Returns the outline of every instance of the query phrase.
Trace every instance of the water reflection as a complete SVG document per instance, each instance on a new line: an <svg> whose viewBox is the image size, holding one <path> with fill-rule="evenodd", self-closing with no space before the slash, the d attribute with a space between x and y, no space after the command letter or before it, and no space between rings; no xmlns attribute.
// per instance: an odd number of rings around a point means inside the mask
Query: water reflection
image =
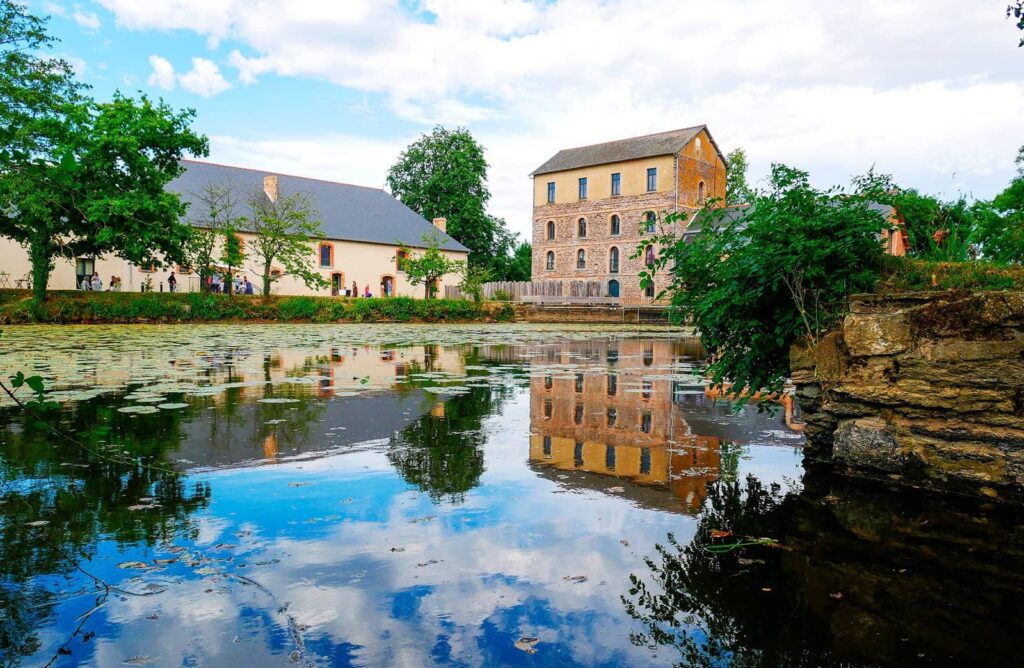
<svg viewBox="0 0 1024 668"><path fill-rule="evenodd" d="M68 370L55 394L65 402L60 424L98 452L187 473L186 477L99 460L57 439L10 408L0 409L0 550L0 663L71 665L641 665L903 665L918 661L1009 662L1020 619L1020 525L983 509L956 509L874 492L865 494L802 476L799 434L789 429L786 412L738 411L705 391L696 350L668 331L641 333L624 329L358 327L248 328L244 347L223 328L162 329L149 341L136 328L81 330L74 349L56 341L65 329L4 332L18 359L0 356L0 367L29 366L52 345L60 350L46 373ZM717 556L703 547L728 540L717 532L776 539L781 547L752 547ZM130 594L109 596L95 609L101 586L77 566Z"/></svg>
<svg viewBox="0 0 1024 668"><path fill-rule="evenodd" d="M707 484L724 475L735 476L738 446L752 442L771 443L800 440L785 424L785 410L761 412L753 405L736 412L731 404L718 400L710 393L695 361L700 349L691 341L651 341L631 339L558 345L544 351L545 371L530 378L531 412L530 462L541 475L556 479L573 488L608 489L651 507L693 513L701 509Z"/></svg>
<svg viewBox="0 0 1024 668"><path fill-rule="evenodd" d="M637 646L673 648L683 666L750 665L1010 665L1018 663L1017 639L1024 630L1021 559L1024 554L1024 533L1019 512L871 486L864 488L809 472L802 493L786 493L751 476L742 482L712 484L694 536L685 541L670 532L647 561L647 568L630 575L632 587L623 600L628 614L644 626L631 637ZM779 545L756 545L717 555L706 548L760 535L774 537Z"/></svg>

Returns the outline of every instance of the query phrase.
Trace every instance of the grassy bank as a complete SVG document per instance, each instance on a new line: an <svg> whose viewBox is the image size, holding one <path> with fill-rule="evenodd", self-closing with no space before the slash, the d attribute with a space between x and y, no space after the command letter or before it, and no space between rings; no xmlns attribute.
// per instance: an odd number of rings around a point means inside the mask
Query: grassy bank
<svg viewBox="0 0 1024 668"><path fill-rule="evenodd" d="M956 290L1024 290L1024 267L1008 267L980 261L962 262L932 262L908 258L891 257L887 256L876 291L882 294L907 291Z"/></svg>
<svg viewBox="0 0 1024 668"><path fill-rule="evenodd" d="M52 292L41 308L33 307L28 291L2 290L0 294L0 324L47 323L67 324L72 323L199 322L234 321L277 322L416 322L433 323L510 321L515 313L510 305L492 302L477 303L458 300L425 300L408 298L364 299L282 296L261 297L198 294L79 292Z"/></svg>

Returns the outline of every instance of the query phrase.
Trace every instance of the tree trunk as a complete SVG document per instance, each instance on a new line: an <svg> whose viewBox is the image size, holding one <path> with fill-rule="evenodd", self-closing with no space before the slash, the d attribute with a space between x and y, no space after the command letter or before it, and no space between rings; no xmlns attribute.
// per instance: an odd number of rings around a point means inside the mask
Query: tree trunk
<svg viewBox="0 0 1024 668"><path fill-rule="evenodd" d="M33 300L36 305L41 305L46 301L48 280L53 267L49 241L42 233L34 236L30 244L30 257L32 269L32 280Z"/></svg>
<svg viewBox="0 0 1024 668"><path fill-rule="evenodd" d="M269 260L264 264L263 279L263 294L265 297L270 295L271 285L271 263Z"/></svg>

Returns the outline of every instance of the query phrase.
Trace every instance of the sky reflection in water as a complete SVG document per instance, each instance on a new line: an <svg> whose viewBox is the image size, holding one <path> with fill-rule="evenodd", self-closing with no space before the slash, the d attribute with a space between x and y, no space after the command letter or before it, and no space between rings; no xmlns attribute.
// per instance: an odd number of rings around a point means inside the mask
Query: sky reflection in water
<svg viewBox="0 0 1024 668"><path fill-rule="evenodd" d="M0 654L33 666L57 656L56 665L284 665L646 665L681 661L723 664L747 651L755 664L764 660L762 643L828 660L828 642L733 639L736 609L714 609L697 595L718 564L688 563L695 601L666 601L653 596L656 581L670 582L674 553L655 546L706 540L709 529L749 523L761 532L779 531L800 486L800 436L787 427L788 412L734 411L704 394L690 346L664 331L528 327L254 327L214 328L16 328L5 331L0 368L44 371L64 405L61 423L97 450L176 466L189 474L181 479L151 470L117 468L54 440L11 408L0 415L4 443L3 632ZM711 622L670 627L666 636L650 635L666 610L682 614L694 608ZM124 591L97 598L94 581L73 564ZM763 581L779 575L780 565L762 557L772 571L756 573ZM735 500L762 494L764 503L747 509ZM632 573L653 588L638 591Z"/></svg>

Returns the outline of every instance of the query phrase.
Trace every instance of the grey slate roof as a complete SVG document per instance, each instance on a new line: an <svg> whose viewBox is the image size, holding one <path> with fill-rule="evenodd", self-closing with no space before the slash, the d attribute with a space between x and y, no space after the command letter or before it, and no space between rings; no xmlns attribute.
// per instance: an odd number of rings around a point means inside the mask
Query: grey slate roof
<svg viewBox="0 0 1024 668"><path fill-rule="evenodd" d="M705 124L692 127L586 146L561 150L531 173L531 176L590 166L677 153L684 147L700 132L706 129Z"/></svg>
<svg viewBox="0 0 1024 668"><path fill-rule="evenodd" d="M278 174L278 192L283 195L304 192L318 210L319 218L326 239L368 242L390 245L404 244L411 247L424 247L423 235L430 235L438 240L440 249L453 251L468 252L467 248L446 234L442 233L430 222L381 189L353 185L287 175ZM249 216L251 212L246 202L251 192L263 190L263 178L276 172L249 169L183 159L184 173L168 184L167 189L180 195L182 200L190 205L188 217L194 216L203 207L195 195L210 183L230 186L236 193L240 215Z"/></svg>

